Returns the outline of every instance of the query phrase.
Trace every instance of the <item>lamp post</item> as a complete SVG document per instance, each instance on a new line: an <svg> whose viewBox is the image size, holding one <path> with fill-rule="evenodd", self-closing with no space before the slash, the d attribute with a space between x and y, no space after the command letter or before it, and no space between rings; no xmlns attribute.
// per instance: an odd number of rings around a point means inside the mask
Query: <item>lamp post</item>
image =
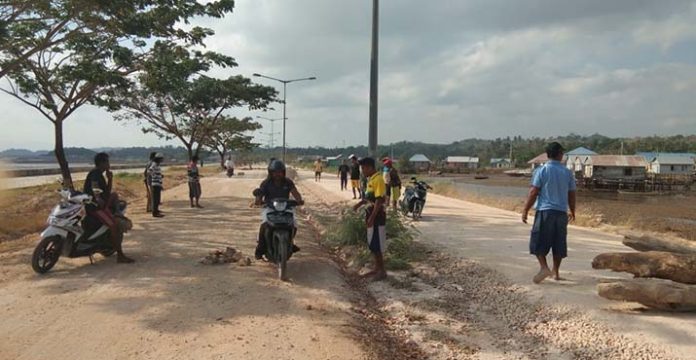
<svg viewBox="0 0 696 360"><path fill-rule="evenodd" d="M286 159L286 155L287 151L286 142L286 119L287 121L286 112L286 100L287 84L294 82L304 81L311 80L316 80L316 77L311 77L288 80L279 79L272 77L263 75L255 72L252 76L264 78L280 82L283 84L283 119L283 151L282 158L285 163Z"/></svg>
<svg viewBox="0 0 696 360"><path fill-rule="evenodd" d="M277 134L274 129L274 125L276 121L284 120L281 118L269 118L260 116L256 116L256 118L268 121L271 123L271 130L269 134L266 135L270 135L270 148L274 148L274 135Z"/></svg>

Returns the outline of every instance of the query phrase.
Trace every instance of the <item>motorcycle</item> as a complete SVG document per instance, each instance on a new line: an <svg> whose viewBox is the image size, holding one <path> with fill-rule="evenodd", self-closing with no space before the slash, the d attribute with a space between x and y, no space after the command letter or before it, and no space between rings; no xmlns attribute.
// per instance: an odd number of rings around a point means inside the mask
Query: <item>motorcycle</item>
<svg viewBox="0 0 696 360"><path fill-rule="evenodd" d="M226 172L226 174L228 178L234 176L234 168L231 167L227 167Z"/></svg>
<svg viewBox="0 0 696 360"><path fill-rule="evenodd" d="M287 262L293 253L293 240L295 233L295 215L293 209L300 205L297 201L285 199L274 199L270 204L265 206L267 224L264 235L265 247L266 251L265 256L269 261L277 265L279 279L283 281L287 280Z"/></svg>
<svg viewBox="0 0 696 360"><path fill-rule="evenodd" d="M422 216L422 212L426 202L427 195L427 191L432 189L432 187L426 183L418 180L414 176L411 181L412 186L408 186L405 190L404 195L400 203L402 212L406 216L411 215L414 220L419 220Z"/></svg>
<svg viewBox="0 0 696 360"><path fill-rule="evenodd" d="M88 257L93 264L93 255L98 253L106 258L116 253L110 241L110 231L108 227L86 216L85 205L94 204L91 196L80 192L65 189L60 191L61 199L60 203L54 207L47 221L47 227L41 234L41 239L33 252L31 261L33 270L37 273L44 274L54 267L61 255L71 258ZM128 204L124 201L120 201L115 206L115 218L121 222L121 236L132 227L132 223L124 216ZM94 193L98 193L97 188Z"/></svg>

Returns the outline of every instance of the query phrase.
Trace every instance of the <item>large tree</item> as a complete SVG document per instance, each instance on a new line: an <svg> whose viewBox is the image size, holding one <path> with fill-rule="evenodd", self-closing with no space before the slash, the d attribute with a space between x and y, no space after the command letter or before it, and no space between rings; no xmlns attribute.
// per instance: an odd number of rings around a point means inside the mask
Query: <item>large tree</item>
<svg viewBox="0 0 696 360"><path fill-rule="evenodd" d="M258 122L254 122L252 118L248 117L241 119L234 117L223 117L211 131L209 136L205 143L207 147L217 152L220 157L220 164L224 169L225 157L228 152L237 151L249 151L259 146L259 145L253 142L253 136L248 133L259 129L262 127Z"/></svg>
<svg viewBox="0 0 696 360"><path fill-rule="evenodd" d="M87 103L103 100L108 91L129 88L132 75L143 70L145 61L151 61L154 40L201 45L205 38L213 34L212 30L196 27L185 30L180 26L196 16L222 17L233 10L234 0L219 0L202 4L194 0L125 0L113 1L91 0L34 0L30 1L15 1L13 7L2 7L2 22L0 26L0 66L9 84L1 90L38 111L54 125L55 154L66 184L72 188L72 180L63 148L63 124L74 112Z"/></svg>
<svg viewBox="0 0 696 360"><path fill-rule="evenodd" d="M116 119L138 122L145 133L153 133L164 139L178 139L187 149L189 158L198 154L209 138L218 127L218 123L225 118L224 111L237 107L246 107L250 110L265 110L275 98L276 92L274 88L255 84L248 78L241 76L233 76L226 79L218 79L209 77L204 74L214 66L228 67L237 66L233 59L214 52L201 52L171 43L157 43L152 61L146 63L145 71L139 76L136 84L128 89L109 97L112 110L119 112Z"/></svg>

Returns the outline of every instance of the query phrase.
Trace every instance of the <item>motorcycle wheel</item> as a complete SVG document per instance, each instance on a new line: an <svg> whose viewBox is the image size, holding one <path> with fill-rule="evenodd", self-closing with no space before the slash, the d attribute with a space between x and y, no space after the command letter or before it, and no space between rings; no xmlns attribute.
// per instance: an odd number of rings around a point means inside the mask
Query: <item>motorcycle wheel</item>
<svg viewBox="0 0 696 360"><path fill-rule="evenodd" d="M420 201L416 201L416 202L414 205L413 214L413 218L414 220L418 220L421 218L422 212L422 204Z"/></svg>
<svg viewBox="0 0 696 360"><path fill-rule="evenodd" d="M277 254L278 257L277 262L279 279L282 281L287 281L287 262L288 258L289 238L289 233L285 231L276 231L274 234L274 242L276 246Z"/></svg>
<svg viewBox="0 0 696 360"><path fill-rule="evenodd" d="M43 274L49 271L57 262L61 254L61 250L62 238L59 236L51 236L41 240L34 250L32 257L32 267L35 272L39 274Z"/></svg>

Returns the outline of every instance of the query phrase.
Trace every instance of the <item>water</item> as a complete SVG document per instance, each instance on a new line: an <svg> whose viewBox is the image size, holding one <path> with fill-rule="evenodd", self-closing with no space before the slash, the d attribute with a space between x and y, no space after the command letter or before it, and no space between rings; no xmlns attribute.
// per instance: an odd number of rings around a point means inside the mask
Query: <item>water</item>
<svg viewBox="0 0 696 360"><path fill-rule="evenodd" d="M56 163L16 163L0 162L0 170L28 170L51 169L58 169L59 165ZM93 165L86 163L70 163L70 167L89 167Z"/></svg>

